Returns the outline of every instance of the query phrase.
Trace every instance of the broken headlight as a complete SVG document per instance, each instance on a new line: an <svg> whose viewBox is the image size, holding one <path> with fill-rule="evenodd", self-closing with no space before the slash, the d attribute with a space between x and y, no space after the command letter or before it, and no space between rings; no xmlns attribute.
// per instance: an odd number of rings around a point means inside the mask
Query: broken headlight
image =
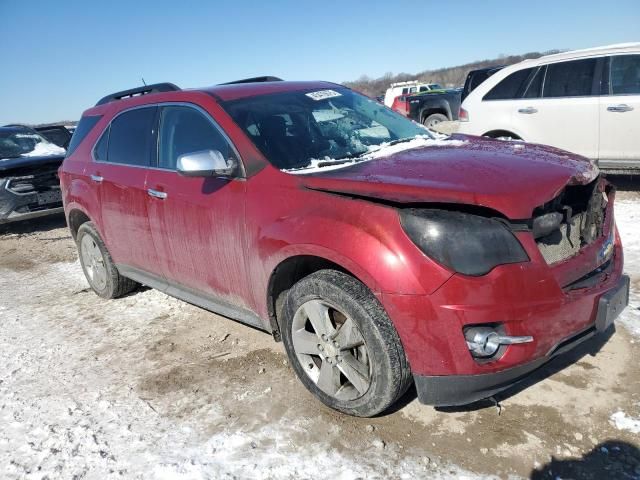
<svg viewBox="0 0 640 480"><path fill-rule="evenodd" d="M433 209L405 209L400 211L401 224L412 241L429 257L452 270L466 275L477 276L486 274L498 265L529 261L528 256L520 243L506 225L497 220L467 213Z"/></svg>

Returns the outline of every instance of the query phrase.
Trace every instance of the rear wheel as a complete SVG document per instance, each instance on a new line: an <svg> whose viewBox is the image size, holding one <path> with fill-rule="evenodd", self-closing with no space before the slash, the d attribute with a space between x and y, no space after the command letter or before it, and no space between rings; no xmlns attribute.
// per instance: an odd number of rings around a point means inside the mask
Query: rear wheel
<svg viewBox="0 0 640 480"><path fill-rule="evenodd" d="M322 270L303 279L293 286L287 295L283 311L283 341L293 367L304 386L329 407L353 415L366 417L375 415L387 409L406 391L411 382L410 370L397 332L378 301L364 285L349 275L331 270Z"/></svg>
<svg viewBox="0 0 640 480"><path fill-rule="evenodd" d="M448 118L444 115L439 113L435 113L427 116L423 119L423 125L427 127L427 128L431 128L440 123L446 121L448 121Z"/></svg>
<svg viewBox="0 0 640 480"><path fill-rule="evenodd" d="M80 261L86 278L90 286L96 294L103 298L111 299L119 297L133 290L138 284L134 281L120 275L106 247L92 222L86 222L79 227L76 239L79 253Z"/></svg>

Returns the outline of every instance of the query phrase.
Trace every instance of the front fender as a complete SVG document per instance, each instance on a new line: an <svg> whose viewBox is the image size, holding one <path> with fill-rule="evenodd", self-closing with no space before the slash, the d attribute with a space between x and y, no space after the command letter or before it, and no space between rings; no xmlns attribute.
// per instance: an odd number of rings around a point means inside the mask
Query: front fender
<svg viewBox="0 0 640 480"><path fill-rule="evenodd" d="M360 280L375 293L417 294L421 295L432 293L451 276L449 272L425 256L411 241L402 229L396 209L364 201L346 200L336 196L335 201L327 202L325 194L317 193L324 197L324 202L316 204L315 211L295 216L282 217L262 230L258 243L258 251L265 267L267 280L279 264L288 258L301 255L309 255L323 258L339 265ZM335 203L343 203L343 209Z"/></svg>

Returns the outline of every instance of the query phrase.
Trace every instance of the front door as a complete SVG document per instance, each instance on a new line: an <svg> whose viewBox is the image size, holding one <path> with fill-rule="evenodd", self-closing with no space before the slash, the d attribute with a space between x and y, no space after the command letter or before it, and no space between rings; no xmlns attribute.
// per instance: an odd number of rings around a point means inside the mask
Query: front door
<svg viewBox="0 0 640 480"><path fill-rule="evenodd" d="M147 188L158 193L146 199L151 230L161 264L167 280L180 288L184 287L233 305L248 308L248 290L246 274L245 223L245 192L246 182L243 178L186 177L176 172L177 159L180 155L207 150L217 150L226 158L237 155L226 136L208 113L194 106L177 105L161 107L158 147L158 168L150 171L147 180Z"/></svg>
<svg viewBox="0 0 640 480"><path fill-rule="evenodd" d="M600 147L599 162L601 167L608 168L623 168L633 166L640 167L640 54L612 56L609 60L608 71L603 77L610 79L600 100Z"/></svg>
<svg viewBox="0 0 640 480"><path fill-rule="evenodd" d="M86 170L91 182L98 189L101 207L101 232L108 249L115 263L161 275L159 264L151 233L147 216L147 200L146 177L155 154L154 144L157 107L147 107L126 111L115 118L99 140L94 151L94 159Z"/></svg>

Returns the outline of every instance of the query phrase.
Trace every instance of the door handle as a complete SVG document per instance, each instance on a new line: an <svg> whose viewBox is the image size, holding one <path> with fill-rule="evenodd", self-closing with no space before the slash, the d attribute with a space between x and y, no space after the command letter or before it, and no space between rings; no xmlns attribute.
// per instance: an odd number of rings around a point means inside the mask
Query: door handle
<svg viewBox="0 0 640 480"><path fill-rule="evenodd" d="M537 109L536 109L532 107L528 107L524 108L518 109L518 113L525 114L532 114L537 113Z"/></svg>
<svg viewBox="0 0 640 480"><path fill-rule="evenodd" d="M625 104L618 104L620 105L615 105L607 107L607 111L614 112L625 112L632 111L633 107L630 106Z"/></svg>
<svg viewBox="0 0 640 480"><path fill-rule="evenodd" d="M160 199L166 199L167 197L168 196L166 192L164 192L152 189L148 189L147 191L149 196Z"/></svg>
<svg viewBox="0 0 640 480"><path fill-rule="evenodd" d="M90 177L93 182L100 183L103 181L103 177L98 175L90 175Z"/></svg>

